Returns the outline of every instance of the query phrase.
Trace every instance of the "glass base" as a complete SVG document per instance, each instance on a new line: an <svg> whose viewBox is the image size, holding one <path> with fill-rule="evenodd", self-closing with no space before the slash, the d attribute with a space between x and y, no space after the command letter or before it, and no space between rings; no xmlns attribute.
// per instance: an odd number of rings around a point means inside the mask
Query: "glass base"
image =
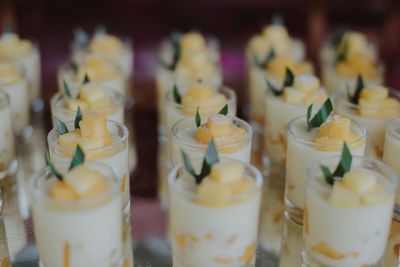
<svg viewBox="0 0 400 267"><path fill-rule="evenodd" d="M303 247L302 255L302 259L303 261L301 267L341 267L341 265L325 265L318 262L313 259L307 252ZM377 263L371 265L367 265L365 264L361 266L363 267L384 267L382 261L382 257ZM388 267L387 265L386 267Z"/></svg>
<svg viewBox="0 0 400 267"><path fill-rule="evenodd" d="M298 224L303 225L303 209L296 207L285 197L285 216L292 220Z"/></svg>
<svg viewBox="0 0 400 267"><path fill-rule="evenodd" d="M400 222L400 205L396 204L395 203L393 215L392 219L397 222Z"/></svg>

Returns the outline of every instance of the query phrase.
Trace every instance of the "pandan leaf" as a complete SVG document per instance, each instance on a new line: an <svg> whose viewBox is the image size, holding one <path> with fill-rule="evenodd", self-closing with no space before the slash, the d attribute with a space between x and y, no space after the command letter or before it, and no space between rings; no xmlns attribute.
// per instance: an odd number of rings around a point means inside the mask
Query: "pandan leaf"
<svg viewBox="0 0 400 267"><path fill-rule="evenodd" d="M284 80L283 84L283 88L288 87L293 85L295 76L293 72L287 67L286 66L286 71Z"/></svg>
<svg viewBox="0 0 400 267"><path fill-rule="evenodd" d="M218 112L218 114L225 115L225 117L228 113L228 104L224 104L226 105Z"/></svg>
<svg viewBox="0 0 400 267"><path fill-rule="evenodd" d="M339 44L339 47L337 49L337 54L335 60L336 65L338 63L346 60L347 58L348 53L349 45L348 39L347 38L343 40L343 47L342 49Z"/></svg>
<svg viewBox="0 0 400 267"><path fill-rule="evenodd" d="M68 133L68 129L64 122L63 122L56 117L53 117L54 122L59 133L59 135L62 135Z"/></svg>
<svg viewBox="0 0 400 267"><path fill-rule="evenodd" d="M61 181L62 181L63 177L55 168L53 164L50 159L49 154L48 150L47 152L46 150L46 163L50 170L52 174L56 177Z"/></svg>
<svg viewBox="0 0 400 267"><path fill-rule="evenodd" d="M269 52L264 60L260 60L256 55L253 55L253 58L256 65L260 68L265 69L268 65L276 56L276 54L274 48L271 48Z"/></svg>
<svg viewBox="0 0 400 267"><path fill-rule="evenodd" d="M89 37L87 33L81 28L76 28L74 32L74 41L79 47L84 48L89 44Z"/></svg>
<svg viewBox="0 0 400 267"><path fill-rule="evenodd" d="M348 93L349 101L354 104L358 104L359 99L361 92L364 88L365 87L364 84L361 74L358 74L356 86L356 88L355 92L353 96L349 96L351 95L349 94Z"/></svg>
<svg viewBox="0 0 400 267"><path fill-rule="evenodd" d="M101 34L106 34L107 32L107 30L105 26L103 25L98 25L95 29L94 33L96 34L94 35Z"/></svg>
<svg viewBox="0 0 400 267"><path fill-rule="evenodd" d="M282 95L284 90L280 90L275 87L271 82L267 80L266 83L267 81L267 90L271 92L273 95L278 96Z"/></svg>
<svg viewBox="0 0 400 267"><path fill-rule="evenodd" d="M307 110L307 130L310 132L311 128L318 127L326 121L330 114L333 110L333 106L331 100L328 98L324 103L320 109L311 120L312 110L313 104L310 105Z"/></svg>
<svg viewBox="0 0 400 267"><path fill-rule="evenodd" d="M87 73L85 73L84 80L83 79L82 85L84 85L90 82L90 80Z"/></svg>
<svg viewBox="0 0 400 267"><path fill-rule="evenodd" d="M70 98L72 98L72 96L69 88L67 83L65 79L63 79L63 81L64 93Z"/></svg>
<svg viewBox="0 0 400 267"><path fill-rule="evenodd" d="M74 122L74 124L75 129L80 129L80 127L79 123L82 119L82 111L79 105L77 111Z"/></svg>
<svg viewBox="0 0 400 267"><path fill-rule="evenodd" d="M323 165L320 166L323 173L325 179L328 184L333 185L334 181L343 178L343 177L345 173L350 171L352 160L352 156L348 147L346 143L344 143L341 159L336 169L333 174L331 172L328 167L327 167Z"/></svg>
<svg viewBox="0 0 400 267"><path fill-rule="evenodd" d="M176 83L173 88L173 95L175 103L180 104L181 104L181 97L178 90Z"/></svg>
<svg viewBox="0 0 400 267"><path fill-rule="evenodd" d="M74 61L72 57L69 58L69 63L71 67L74 72L77 72L78 68L78 66L76 62Z"/></svg>
<svg viewBox="0 0 400 267"><path fill-rule="evenodd" d="M201 118L199 112L199 106L196 111L196 114L195 119L197 128L199 128L201 125Z"/></svg>
<svg viewBox="0 0 400 267"><path fill-rule="evenodd" d="M84 163L85 157L84 153L82 149L78 144L76 148L75 152L70 164L69 169L70 170L79 165Z"/></svg>

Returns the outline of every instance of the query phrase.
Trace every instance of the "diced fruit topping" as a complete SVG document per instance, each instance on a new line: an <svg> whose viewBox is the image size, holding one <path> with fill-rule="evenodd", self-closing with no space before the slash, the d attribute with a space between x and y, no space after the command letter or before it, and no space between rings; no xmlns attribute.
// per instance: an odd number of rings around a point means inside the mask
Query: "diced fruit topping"
<svg viewBox="0 0 400 267"><path fill-rule="evenodd" d="M314 141L314 143L323 145L325 146L315 146L316 149L323 151L338 151L342 149L341 145L345 142L352 146L348 148L354 149L359 147L363 145L363 141L358 142L360 143L354 144L361 138L352 132L351 131L351 120L346 117L338 115L334 115L319 127L318 136Z"/></svg>
<svg viewBox="0 0 400 267"><path fill-rule="evenodd" d="M121 41L115 36L114 36L107 34L96 34L91 41L89 45L89 48L91 51L103 53L105 55L111 57L115 56L119 56L122 53L123 49L123 45Z"/></svg>
<svg viewBox="0 0 400 267"><path fill-rule="evenodd" d="M189 96L193 98L195 100L207 100L213 97L213 89L211 86L202 84L203 83L199 83L192 85L189 89L186 96Z"/></svg>
<svg viewBox="0 0 400 267"><path fill-rule="evenodd" d="M106 132L108 132L107 127L107 120L106 116L104 116L94 113L84 113L80 122L79 125L81 129L81 133L83 137L101 137L105 136Z"/></svg>
<svg viewBox="0 0 400 267"><path fill-rule="evenodd" d="M187 115L194 115L199 107L199 113L204 114L217 113L226 102L226 98L223 94L219 93L215 93L211 86L200 84L202 83L198 83L191 86L186 94L182 96L183 112Z"/></svg>
<svg viewBox="0 0 400 267"><path fill-rule="evenodd" d="M79 165L74 168L67 173L64 177L62 181L55 181L52 185L51 197L62 200L72 200L93 197L103 194L107 191L107 185L102 176L99 172L92 170L88 168L84 165Z"/></svg>
<svg viewBox="0 0 400 267"><path fill-rule="evenodd" d="M364 99L368 101L374 101L384 99L388 97L389 93L387 88L379 87L367 87L369 88L365 88L361 91L360 98Z"/></svg>
<svg viewBox="0 0 400 267"><path fill-rule="evenodd" d="M304 93L308 94L312 93L316 91L320 88L320 82L318 78L312 75L307 74L303 74L296 77L295 76L293 87L300 91L304 92Z"/></svg>
<svg viewBox="0 0 400 267"><path fill-rule="evenodd" d="M247 131L244 129L232 124L229 118L223 115L217 114L219 115L211 115L208 119L207 123L202 124L197 130L196 137L196 141L202 144L209 144L209 143L213 137L215 142L218 152L227 153L232 153L236 151L242 147L240 146L235 146L222 148L223 145L232 144L241 140L246 137Z"/></svg>
<svg viewBox="0 0 400 267"><path fill-rule="evenodd" d="M296 89L292 87L286 87L283 93L283 101L284 101L290 104L296 104L303 103L304 97L305 99L305 95L303 92Z"/></svg>
<svg viewBox="0 0 400 267"><path fill-rule="evenodd" d="M253 187L255 181L245 178L244 171L244 167L242 164L235 162L220 162L212 165L210 175L202 180L197 190L199 204L215 207L223 207L229 204L230 197L247 191ZM231 203L237 203L236 201Z"/></svg>
<svg viewBox="0 0 400 267"><path fill-rule="evenodd" d="M89 109L89 105L85 102L81 100L77 99L68 99L67 102L67 108L70 110L76 111L78 108L79 106L82 111L87 110Z"/></svg>
<svg viewBox="0 0 400 267"><path fill-rule="evenodd" d="M321 104L325 102L327 100L328 96L324 89L319 89L307 97L304 102L308 105L313 104Z"/></svg>
<svg viewBox="0 0 400 267"><path fill-rule="evenodd" d="M389 97L389 93L388 89L383 87L378 86L376 87L371 87L363 89L361 92L358 104L358 109L359 115L363 117L376 118L387 118L392 116L400 112L398 100L392 97Z"/></svg>
<svg viewBox="0 0 400 267"><path fill-rule="evenodd" d="M183 51L198 51L202 50L206 48L206 43L205 39L201 34L192 32L190 33L183 34L180 40L180 46Z"/></svg>
<svg viewBox="0 0 400 267"><path fill-rule="evenodd" d="M78 99L73 99L69 98L67 101L67 108L74 111L78 109L78 105L82 110L97 110L109 107L112 103L110 97L103 88L95 84L91 83L87 83L81 87Z"/></svg>
<svg viewBox="0 0 400 267"><path fill-rule="evenodd" d="M356 208L360 206L360 199L358 195L353 193L350 189L349 189L340 181L335 181L332 190L332 192L328 200L328 201L331 205L336 206L350 208Z"/></svg>
<svg viewBox="0 0 400 267"><path fill-rule="evenodd" d="M117 68L109 62L103 57L90 55L85 58L85 64L78 67L77 76L77 81L81 83L84 79L85 75L88 75L90 81L101 81L115 79L119 77L119 74Z"/></svg>
<svg viewBox="0 0 400 267"><path fill-rule="evenodd" d="M346 173L343 177L343 185L345 186L353 192L359 194L366 193L370 191L374 187L376 183L376 179L374 175L370 172L363 170L353 170L353 171Z"/></svg>
<svg viewBox="0 0 400 267"><path fill-rule="evenodd" d="M390 197L384 191L382 186L378 184L376 176L370 171L365 170L361 169L358 169L345 173L342 180L335 180L330 197L328 198L328 202L332 205L343 207L352 208L356 208L362 205L375 205L389 200Z"/></svg>
<svg viewBox="0 0 400 267"><path fill-rule="evenodd" d="M210 175L210 179L222 184L228 184L242 178L244 173L244 167L242 164L235 162L220 162L213 165L212 164Z"/></svg>

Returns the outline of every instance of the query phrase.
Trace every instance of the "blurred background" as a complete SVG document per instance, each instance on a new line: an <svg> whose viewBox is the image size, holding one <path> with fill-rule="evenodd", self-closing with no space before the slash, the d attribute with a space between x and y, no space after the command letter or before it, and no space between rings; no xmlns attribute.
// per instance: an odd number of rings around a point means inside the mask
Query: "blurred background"
<svg viewBox="0 0 400 267"><path fill-rule="evenodd" d="M135 103L132 113L138 152L138 164L131 183L132 192L135 196L148 197L155 197L157 184L157 166L156 162L157 148L157 115L155 107L156 101L154 76L156 61L156 52L159 42L174 30L186 31L197 28L204 33L215 35L221 42L223 67L225 84L235 89L239 97L239 116L246 117L241 109L246 101L246 88L244 47L251 36L260 31L263 25L269 23L274 14L280 14L289 30L290 34L305 41L307 46L307 57L317 64L318 48L328 36L329 32L343 26L366 33L379 48L380 55L386 67L386 84L400 89L400 0L333 0L329 1L307 0L217 0L190 1L178 0L171 1L161 0L10 0L0 0L0 29L3 30L10 22L21 37L36 40L40 47L42 66L43 95L46 105L46 119L50 128L50 114L48 104L52 95L58 91L56 77L57 69L68 56L74 29L78 26L91 33L98 24L105 25L109 33L130 38L134 41L135 65L135 74L133 78L133 92Z"/></svg>

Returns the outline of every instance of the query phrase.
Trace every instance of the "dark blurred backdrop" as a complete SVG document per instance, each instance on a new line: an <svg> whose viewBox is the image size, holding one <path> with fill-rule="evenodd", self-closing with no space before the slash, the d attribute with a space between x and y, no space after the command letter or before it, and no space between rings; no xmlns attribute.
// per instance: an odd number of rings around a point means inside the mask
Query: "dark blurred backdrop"
<svg viewBox="0 0 400 267"><path fill-rule="evenodd" d="M156 133L155 93L154 82L154 67L156 63L155 51L159 41L173 30L189 30L195 28L218 37L221 41L225 83L234 88L239 95L240 105L245 101L244 47L250 36L259 31L263 25L269 23L274 14L281 14L290 33L304 40L307 45L307 56L316 63L318 48L331 29L344 26L364 32L379 46L382 59L387 67L386 83L400 89L400 0L332 0L328 1L308 0L216 0L191 1L175 0L17 0L0 0L0 30L10 22L22 37L37 40L40 45L42 60L43 95L47 105L53 93L57 91L56 84L56 74L58 66L67 58L73 30L79 26L90 32L99 24L106 25L108 32L118 35L130 37L134 40L135 58L135 71L133 92L137 101L133 113L135 129L135 136L138 142L139 164L132 181L132 191L135 195L146 196L154 196L156 191L156 154L157 150Z"/></svg>

